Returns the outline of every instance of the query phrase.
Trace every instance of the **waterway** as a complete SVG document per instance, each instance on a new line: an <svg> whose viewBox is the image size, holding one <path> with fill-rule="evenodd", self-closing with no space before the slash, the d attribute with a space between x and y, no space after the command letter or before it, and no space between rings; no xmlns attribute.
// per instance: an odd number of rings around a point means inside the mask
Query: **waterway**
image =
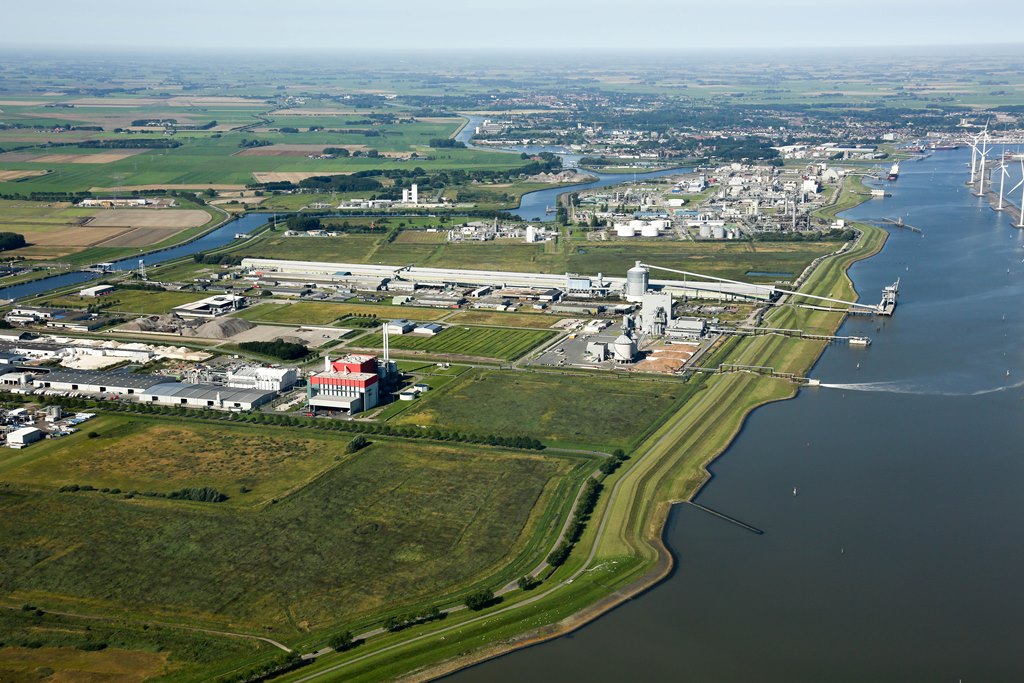
<svg viewBox="0 0 1024 683"><path fill-rule="evenodd" d="M125 271L137 268L139 259L143 258L147 266L155 265L194 254L222 247L234 241L236 233L246 233L257 228L267 222L269 214L250 213L226 224L190 242L155 252L144 253L112 262L111 269L115 271ZM18 299L85 282L101 277L98 273L71 271L66 273L0 289L0 299Z"/></svg>
<svg viewBox="0 0 1024 683"><path fill-rule="evenodd" d="M574 192L622 184L634 181L693 172L692 168L680 167L665 170L627 174L608 174L589 171L580 171L595 177L594 181L571 186L558 185L551 188L527 193L522 196L519 208L510 211L523 220L539 222L550 222L554 220L554 213L547 213L547 209L556 207L558 196L570 191ZM559 155L565 168L575 168L582 156L562 146L511 145L499 147L473 145L471 141L475 128L483 121L484 117L466 115L470 122L457 134L456 139L475 149L493 150L532 154L550 152Z"/></svg>
<svg viewBox="0 0 1024 683"><path fill-rule="evenodd" d="M711 466L713 478L696 500L766 531L758 536L687 505L675 507L664 535L678 562L670 579L572 635L479 665L449 677L454 681L512 682L525 680L777 682L828 681L1024 681L1024 593L1018 583L1024 572L1024 545L1019 541L1024 502L1024 348L1024 234L963 186L969 154L960 149L903 165L900 179L887 187L893 197L872 200L846 213L853 219L898 218L925 230L924 236L894 228L882 254L854 266L850 272L864 300L876 302L883 286L901 277L900 304L892 319L850 318L839 334L872 336L870 348L829 347L811 374L828 386L803 389L796 399L757 409L727 452Z"/></svg>

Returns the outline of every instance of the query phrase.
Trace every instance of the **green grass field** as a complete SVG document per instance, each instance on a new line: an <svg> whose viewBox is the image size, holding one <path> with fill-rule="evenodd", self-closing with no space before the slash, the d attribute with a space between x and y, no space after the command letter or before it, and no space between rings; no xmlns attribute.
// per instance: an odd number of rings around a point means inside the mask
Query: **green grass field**
<svg viewBox="0 0 1024 683"><path fill-rule="evenodd" d="M195 422L182 425L167 419L107 415L87 422L79 433L56 440L47 440L28 449L0 453L0 480L21 485L46 485L59 486L75 484L131 491L168 493L188 486L210 486L230 496L224 505L248 507L259 505L303 485L334 465L334 456L342 454L344 445L338 437L311 431L299 432L272 428ZM88 438L90 432L99 433L99 438ZM251 490L241 494L242 486Z"/></svg>
<svg viewBox="0 0 1024 683"><path fill-rule="evenodd" d="M482 310L466 310L455 313L446 320L450 322L460 324L487 325L509 327L524 327L540 329L547 329L560 320L566 317L539 313L510 313Z"/></svg>
<svg viewBox="0 0 1024 683"><path fill-rule="evenodd" d="M513 360L520 357L541 343L553 337L554 333L541 330L530 330L487 327L450 327L434 336L425 336L410 334L400 336L391 334L390 345L392 349L425 351L431 353L461 355L506 360ZM376 333L353 340L352 345L357 347L382 348L383 343L382 334Z"/></svg>
<svg viewBox="0 0 1024 683"><path fill-rule="evenodd" d="M382 321L402 318L419 321L437 320L449 312L445 310L399 306L347 303L313 302L299 302L286 303L260 303L234 315L249 320L293 324L326 324L346 316L367 317L379 317Z"/></svg>
<svg viewBox="0 0 1024 683"><path fill-rule="evenodd" d="M553 248L540 245L503 241L452 243L399 238L389 243L382 234L352 234L336 237L285 237L279 233L268 233L266 237L240 249L238 253L255 257L359 263L411 264L424 267L479 268L483 264L494 270L530 272L559 272L602 273L621 276L638 260L657 265L747 281L771 281L773 277L752 277L745 274L749 271L799 273L817 257L835 251L841 243L832 241L812 242L696 242L672 240L647 241L630 243L588 241L578 231L570 240L561 242ZM654 276L661 279L682 278L674 273L658 272Z"/></svg>
<svg viewBox="0 0 1024 683"><path fill-rule="evenodd" d="M167 313L174 307L199 300L207 296L200 292L160 291L119 289L112 293L101 297L84 297L72 294L48 298L42 304L49 306L83 309L94 304L102 305L104 313L131 313L162 314Z"/></svg>
<svg viewBox="0 0 1024 683"><path fill-rule="evenodd" d="M676 406L683 389L678 380L645 380L630 378L494 371L480 371L468 375L440 391L426 394L412 409L401 414L396 421L401 424L441 426L485 433L524 433L551 443L611 450L620 447L628 449L653 425L657 424Z"/></svg>
<svg viewBox="0 0 1024 683"><path fill-rule="evenodd" d="M550 544L566 499L563 486L577 486L587 462L540 455L411 442L380 442L336 462L330 451L342 452L346 437L336 437L317 452L303 453L316 437L304 430L243 427L253 435L247 445L226 433L204 432L192 423L167 420L168 430L180 430L129 449L131 435L99 437L57 453L35 446L14 456L41 460L31 471L7 466L0 495L0 554L5 558L0 593L7 602L32 601L43 608L106 614L129 610L135 616L249 630L286 639L412 603L438 599L494 573L520 571ZM227 503L192 503L90 492L57 492L58 482L74 478L139 485L142 490L211 483L235 473L211 474L210 469L263 469L265 494L275 487L283 493L258 509L240 509ZM165 445L167 439L181 439L182 430L213 441L216 452L197 464L173 455L178 447ZM323 473L286 492L303 458L327 467ZM123 447L112 457L104 446L117 437ZM10 481L21 469L27 482ZM166 470L176 473L177 480L167 481Z"/></svg>

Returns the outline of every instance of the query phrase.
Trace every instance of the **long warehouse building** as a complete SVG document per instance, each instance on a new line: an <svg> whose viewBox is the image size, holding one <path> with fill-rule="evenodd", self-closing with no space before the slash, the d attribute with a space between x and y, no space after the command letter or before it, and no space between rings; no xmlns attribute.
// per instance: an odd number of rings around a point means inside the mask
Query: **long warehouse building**
<svg viewBox="0 0 1024 683"><path fill-rule="evenodd" d="M273 273L275 278L328 283L342 282L356 278L374 278L411 281L419 283L441 285L546 288L566 289L568 277L564 274L555 274L415 267L284 260L285 259L244 258L241 267L266 274ZM765 300L770 298L771 290L765 287L745 284L651 279L649 284L661 290L680 296L723 299L739 298ZM601 276L611 291L622 291L626 283L626 277Z"/></svg>

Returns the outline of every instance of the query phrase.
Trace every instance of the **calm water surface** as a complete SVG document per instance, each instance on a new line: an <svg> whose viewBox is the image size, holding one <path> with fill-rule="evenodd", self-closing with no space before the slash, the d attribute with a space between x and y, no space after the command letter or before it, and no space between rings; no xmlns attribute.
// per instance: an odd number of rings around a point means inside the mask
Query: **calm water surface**
<svg viewBox="0 0 1024 683"><path fill-rule="evenodd" d="M1024 234L962 187L969 154L957 150L903 166L891 198L870 201L847 214L852 219L898 218L925 230L925 236L895 229L882 253L850 270L863 299L877 302L882 286L902 277L900 305L891 320L850 319L841 333L873 337L870 349L830 346L811 375L836 386L803 390L796 399L756 410L731 448L712 467L714 477L698 501L766 530L760 537L687 506L676 507L665 534L679 565L671 579L571 636L500 658L450 677L459 681L588 680L753 681L1024 681L1024 544L1021 540L1024 502Z"/></svg>

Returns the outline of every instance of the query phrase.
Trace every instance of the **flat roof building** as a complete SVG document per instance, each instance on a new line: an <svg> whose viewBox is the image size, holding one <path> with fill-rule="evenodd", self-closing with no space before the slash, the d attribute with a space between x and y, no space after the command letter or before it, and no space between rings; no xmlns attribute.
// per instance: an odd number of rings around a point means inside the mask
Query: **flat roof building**
<svg viewBox="0 0 1024 683"><path fill-rule="evenodd" d="M251 410L271 401L276 396L276 392L247 389L239 389L207 384L189 384L174 382L167 382L152 386L140 395L139 400L143 402L199 408L207 408L219 410Z"/></svg>

